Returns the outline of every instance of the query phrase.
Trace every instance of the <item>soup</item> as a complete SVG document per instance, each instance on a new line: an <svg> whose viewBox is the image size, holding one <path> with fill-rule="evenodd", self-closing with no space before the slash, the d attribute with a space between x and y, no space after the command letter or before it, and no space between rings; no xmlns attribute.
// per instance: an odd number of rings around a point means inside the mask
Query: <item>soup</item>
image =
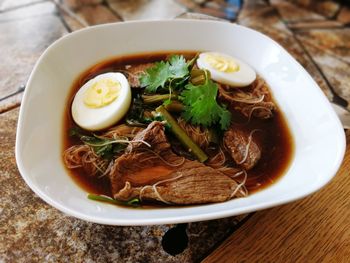
<svg viewBox="0 0 350 263"><path fill-rule="evenodd" d="M67 106L64 123L64 163L73 179L90 194L89 198L124 205L143 205L148 204L175 205L184 205L223 202L235 198L242 198L275 182L285 173L293 155L293 140L284 117L274 99L266 82L247 64L228 55L215 52L177 52L175 53L155 53L121 57L102 62L92 67L79 76L73 85Z"/></svg>

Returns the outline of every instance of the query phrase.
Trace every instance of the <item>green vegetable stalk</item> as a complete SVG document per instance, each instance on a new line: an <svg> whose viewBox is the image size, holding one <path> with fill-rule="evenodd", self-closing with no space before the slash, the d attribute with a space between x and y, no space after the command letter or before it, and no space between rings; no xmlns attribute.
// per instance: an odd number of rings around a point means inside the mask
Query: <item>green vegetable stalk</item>
<svg viewBox="0 0 350 263"><path fill-rule="evenodd" d="M171 99L169 100L177 99L177 95L173 94L172 95L166 94L157 94L153 95L142 95L143 102L146 104L153 104L165 101L166 100Z"/></svg>
<svg viewBox="0 0 350 263"><path fill-rule="evenodd" d="M140 201L138 198L134 198L130 200L126 201L121 201L114 199L105 196L92 194L88 194L87 198L91 200L105 202L118 205L131 206L136 207L140 205Z"/></svg>
<svg viewBox="0 0 350 263"><path fill-rule="evenodd" d="M176 100L172 100L169 104L164 105L165 109L171 112L175 112L177 113L182 112L185 108L185 107L181 102Z"/></svg>
<svg viewBox="0 0 350 263"><path fill-rule="evenodd" d="M198 69L192 69L191 73L190 74L190 82L194 85L202 85L206 83L207 78L210 78L210 72L206 70Z"/></svg>
<svg viewBox="0 0 350 263"><path fill-rule="evenodd" d="M177 122L171 115L163 106L158 106L160 107L156 108L156 112L160 113L164 118L170 126L171 131L172 131L177 138L200 162L205 162L208 158L208 157L204 151L194 142L178 124Z"/></svg>

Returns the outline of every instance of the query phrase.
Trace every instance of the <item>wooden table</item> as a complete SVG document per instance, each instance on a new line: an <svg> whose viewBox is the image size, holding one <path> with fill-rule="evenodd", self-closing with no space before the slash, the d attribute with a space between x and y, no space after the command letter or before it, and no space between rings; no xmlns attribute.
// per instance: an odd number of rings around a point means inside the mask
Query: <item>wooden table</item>
<svg viewBox="0 0 350 263"><path fill-rule="evenodd" d="M200 13L236 22L256 29L277 40L309 71L329 99L333 98L335 92L350 102L350 8L333 1L284 1L280 0L260 1L246 0L241 7L239 1L205 0L152 0L148 1L92 0L41 1L36 0L0 0L0 183L1 187L0 204L0 262L212 262L350 262L350 179L349 175L350 149L348 145L343 164L336 176L327 186L313 195L296 202L246 215L217 220L188 224L187 229L189 242L185 250L175 256L170 255L162 248L162 238L173 225L137 227L115 227L93 224L69 217L44 203L25 185L17 170L14 154L15 137L18 112L23 92L21 85L25 83L33 64L46 47L62 35L86 26L103 23L137 19L172 18L179 16L188 16L188 12ZM347 143L350 139L350 133L347 131Z"/></svg>

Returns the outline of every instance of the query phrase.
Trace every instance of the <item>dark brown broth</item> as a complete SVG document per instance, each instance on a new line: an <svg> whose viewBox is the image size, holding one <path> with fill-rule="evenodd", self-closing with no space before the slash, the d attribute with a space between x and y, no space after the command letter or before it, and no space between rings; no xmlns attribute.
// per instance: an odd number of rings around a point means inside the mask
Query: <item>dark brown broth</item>
<svg viewBox="0 0 350 263"><path fill-rule="evenodd" d="M262 147L262 156L258 163L253 169L248 171L248 176L246 186L250 193L260 190L270 185L278 180L286 171L291 162L294 151L294 143L286 121L282 113L278 109L270 120L261 120L254 118L247 124L242 126L248 130L258 129L263 131L254 133L254 138L257 138ZM90 68L81 74L72 86L71 91L68 97L66 113L64 117L63 150L80 142L68 136L69 129L74 126L70 111L72 99L80 87L90 79L100 74L107 72L113 72L124 69L125 65L130 65L157 61L165 59L169 55L177 52L169 52L165 53L152 53L121 57L104 61ZM77 169L69 170L67 169L74 181L81 187L89 193L102 194L111 196L110 184L107 178L97 179L86 175L82 169ZM238 114L232 111L234 121L238 123L247 121ZM195 52L179 52L189 59L195 55Z"/></svg>

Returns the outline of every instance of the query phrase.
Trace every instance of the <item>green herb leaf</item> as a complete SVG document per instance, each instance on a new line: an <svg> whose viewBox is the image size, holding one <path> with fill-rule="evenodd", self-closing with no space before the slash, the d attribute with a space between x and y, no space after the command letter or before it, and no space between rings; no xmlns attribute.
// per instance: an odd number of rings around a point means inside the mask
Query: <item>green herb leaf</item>
<svg viewBox="0 0 350 263"><path fill-rule="evenodd" d="M136 94L134 97L133 101L132 106L129 111L126 117L126 123L131 126L147 127L148 121L145 120L144 115L144 110L145 106L141 97L140 94Z"/></svg>
<svg viewBox="0 0 350 263"><path fill-rule="evenodd" d="M164 106L168 105L172 102L171 99L168 99L164 101L163 104Z"/></svg>
<svg viewBox="0 0 350 263"><path fill-rule="evenodd" d="M202 125L208 127L213 125L219 123L223 130L227 129L230 124L231 117L231 113L223 107L218 104L216 100L217 97L218 87L214 82L209 79L207 79L206 83L196 86L190 83L185 86L185 90L181 94L181 98L183 102L186 106L184 111L183 116L186 121L190 121L196 125Z"/></svg>
<svg viewBox="0 0 350 263"><path fill-rule="evenodd" d="M71 127L68 132L69 137L74 137L81 138L79 137L84 136L84 131L80 128L77 126L73 126L75 127Z"/></svg>
<svg viewBox="0 0 350 263"><path fill-rule="evenodd" d="M155 93L159 87L164 87L165 83L171 75L170 68L170 64L167 62L162 61L160 62L156 62L154 66L146 70L146 74L141 75L140 79L140 83L142 87L146 87L146 91L150 93Z"/></svg>
<svg viewBox="0 0 350 263"><path fill-rule="evenodd" d="M140 206L140 199L136 198L131 199L127 201L122 201L111 198L106 196L93 194L88 194L88 199L96 201L108 202L109 203L120 205L138 207L136 206Z"/></svg>
<svg viewBox="0 0 350 263"><path fill-rule="evenodd" d="M186 62L185 57L178 55L174 55L169 58L169 61L156 62L155 65L147 69L145 74L141 75L140 79L141 87L145 87L146 92L151 93L155 93L159 88L163 88L166 86L170 89L180 87L178 86L183 86L189 77L189 66Z"/></svg>
<svg viewBox="0 0 350 263"><path fill-rule="evenodd" d="M169 60L170 64L170 68L169 68L173 78L182 78L189 74L188 66L184 57L182 56L176 55L172 55Z"/></svg>
<svg viewBox="0 0 350 263"><path fill-rule="evenodd" d="M97 155L105 159L111 160L116 154L122 152L127 147L127 143L120 143L115 139L104 138L95 136L81 136L80 138L83 143L90 146Z"/></svg>
<svg viewBox="0 0 350 263"><path fill-rule="evenodd" d="M220 121L219 121L221 129L223 130L227 130L231 123L231 119L232 115L226 108L222 107L221 108L220 117Z"/></svg>

